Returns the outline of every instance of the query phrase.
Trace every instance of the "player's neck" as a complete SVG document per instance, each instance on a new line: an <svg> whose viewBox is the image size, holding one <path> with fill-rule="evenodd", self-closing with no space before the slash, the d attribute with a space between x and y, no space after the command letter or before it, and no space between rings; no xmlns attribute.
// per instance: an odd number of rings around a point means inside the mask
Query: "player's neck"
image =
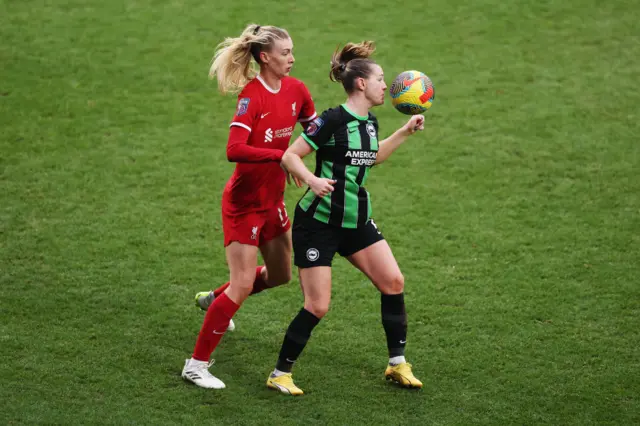
<svg viewBox="0 0 640 426"><path fill-rule="evenodd" d="M273 74L265 70L260 70L259 76L262 80L264 84L268 86L273 92L278 92L281 87L281 79Z"/></svg>
<svg viewBox="0 0 640 426"><path fill-rule="evenodd" d="M345 103L348 109L354 113L362 117L367 117L369 113L370 103L365 98L361 97L350 96Z"/></svg>

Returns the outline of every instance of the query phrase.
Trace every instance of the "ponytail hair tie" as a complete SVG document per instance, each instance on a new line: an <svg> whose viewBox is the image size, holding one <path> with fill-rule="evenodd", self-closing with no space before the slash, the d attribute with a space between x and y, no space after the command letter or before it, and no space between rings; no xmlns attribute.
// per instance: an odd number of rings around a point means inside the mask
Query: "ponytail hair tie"
<svg viewBox="0 0 640 426"><path fill-rule="evenodd" d="M257 35L261 27L259 24L254 30L253 35Z"/></svg>

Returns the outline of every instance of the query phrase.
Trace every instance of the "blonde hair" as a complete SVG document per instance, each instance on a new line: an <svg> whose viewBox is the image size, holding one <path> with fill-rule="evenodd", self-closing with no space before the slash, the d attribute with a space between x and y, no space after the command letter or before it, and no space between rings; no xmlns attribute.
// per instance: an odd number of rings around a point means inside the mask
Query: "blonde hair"
<svg viewBox="0 0 640 426"><path fill-rule="evenodd" d="M341 50L339 46L334 53L331 60L331 69L329 75L330 79L335 82L340 81L348 94L354 91L356 78L367 78L370 74L372 65L376 62L368 58L375 52L375 43L372 41L363 41L360 43L347 43Z"/></svg>
<svg viewBox="0 0 640 426"><path fill-rule="evenodd" d="M254 24L249 24L239 37L227 38L217 46L209 72L210 79L217 78L219 91L224 94L236 92L242 89L248 81L256 76L257 72L251 60L252 57L256 63L260 64L260 52L271 50L276 40L285 40L291 37L285 29L272 26L262 26Z"/></svg>

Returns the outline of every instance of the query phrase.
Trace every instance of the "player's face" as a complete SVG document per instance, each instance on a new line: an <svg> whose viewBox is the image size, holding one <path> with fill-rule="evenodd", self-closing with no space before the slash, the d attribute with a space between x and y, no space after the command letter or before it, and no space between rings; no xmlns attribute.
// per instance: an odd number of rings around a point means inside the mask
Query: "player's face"
<svg viewBox="0 0 640 426"><path fill-rule="evenodd" d="M293 45L292 40L289 38L284 40L280 39L276 40L274 45L270 51L266 53L265 64L274 74L280 78L288 76L295 61L293 54Z"/></svg>
<svg viewBox="0 0 640 426"><path fill-rule="evenodd" d="M382 69L379 65L375 64L371 66L371 72L369 76L366 80L365 91L365 97L370 101L373 106L382 105L385 99L385 93L387 86L384 80L384 74Z"/></svg>

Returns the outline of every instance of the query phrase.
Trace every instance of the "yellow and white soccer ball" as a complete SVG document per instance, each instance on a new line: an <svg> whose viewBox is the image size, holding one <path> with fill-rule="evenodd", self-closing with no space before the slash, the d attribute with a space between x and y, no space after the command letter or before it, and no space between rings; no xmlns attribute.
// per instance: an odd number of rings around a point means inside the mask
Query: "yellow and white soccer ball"
<svg viewBox="0 0 640 426"><path fill-rule="evenodd" d="M403 114L412 115L426 112L431 106L435 97L435 90L432 82L429 77L418 71L413 70L400 73L394 80L391 86L390 91L393 106Z"/></svg>

